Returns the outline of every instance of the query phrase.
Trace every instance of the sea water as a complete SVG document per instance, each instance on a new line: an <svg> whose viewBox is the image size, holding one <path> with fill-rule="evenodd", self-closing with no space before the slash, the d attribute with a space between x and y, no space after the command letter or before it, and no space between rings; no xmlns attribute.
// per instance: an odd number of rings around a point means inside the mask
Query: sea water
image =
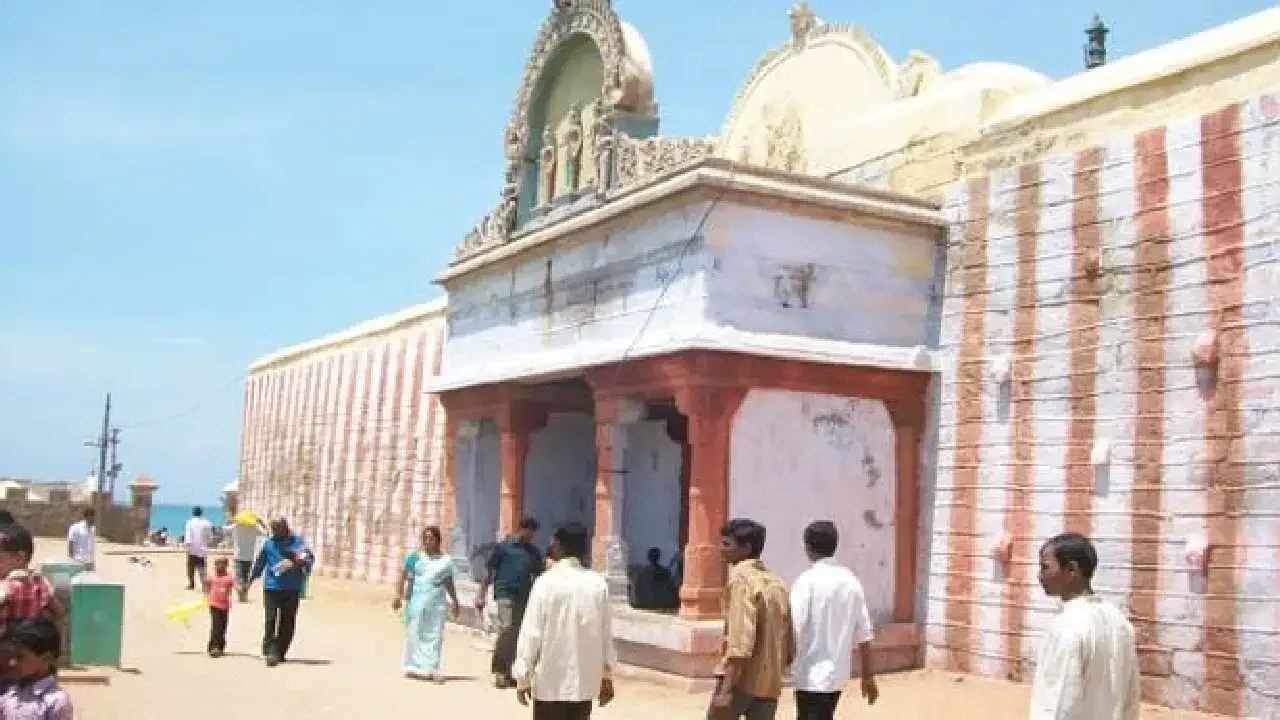
<svg viewBox="0 0 1280 720"><path fill-rule="evenodd" d="M193 505L185 504L156 504L151 507L150 524L150 530L156 530L163 528L167 528L171 538L175 540L183 533L186 523L191 517ZM224 513L221 504L216 503L208 505L201 505L204 516L214 527L221 527L224 523Z"/></svg>

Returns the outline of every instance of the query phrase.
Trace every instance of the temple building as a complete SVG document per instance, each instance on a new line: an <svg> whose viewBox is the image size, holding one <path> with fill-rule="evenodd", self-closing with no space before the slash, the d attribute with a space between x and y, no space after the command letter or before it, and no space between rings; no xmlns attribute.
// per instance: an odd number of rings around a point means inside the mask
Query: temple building
<svg viewBox="0 0 1280 720"><path fill-rule="evenodd" d="M1274 412L1280 300L1280 10L1271 10L1137 55L1106 62L1104 24L1089 27L1083 72L1057 81L1017 65L981 63L948 70L920 50L895 60L860 27L819 19L804 1L779 20L780 44L752 67L717 135L690 139L662 134L651 57L641 33L618 16L609 0L556 1L537 33L502 142L507 163L492 211L464 236L436 280L447 297L265 358L252 365L246 387L239 504L292 517L317 547L322 573L388 583L423 525L439 524L463 573L525 515L541 521L540 545L560 522L580 521L594 531L593 565L611 582L620 658L637 672L695 688L710 675L718 647L724 571L716 551L721 523L745 515L768 526L765 562L790 582L806 567L800 532L813 519L832 519L843 533L839 557L862 578L876 627L875 658L883 671L926 666L1026 680L1043 630L1056 610L1035 585L1039 544L1065 529L1090 533L1102 553L1096 588L1126 609L1138 629L1145 698L1167 705L1264 718L1280 712L1280 635L1280 416Z"/></svg>

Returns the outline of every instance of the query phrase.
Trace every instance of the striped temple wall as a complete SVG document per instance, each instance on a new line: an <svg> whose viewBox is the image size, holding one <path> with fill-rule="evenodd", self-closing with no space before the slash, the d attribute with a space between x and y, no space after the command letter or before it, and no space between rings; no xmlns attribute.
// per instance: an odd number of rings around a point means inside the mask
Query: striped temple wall
<svg viewBox="0 0 1280 720"><path fill-rule="evenodd" d="M954 670L1027 679L1043 632L1058 608L1037 587L1037 551L1043 540L1069 529L1093 536L1101 554L1096 589L1128 609L1138 634L1144 697L1163 704L1257 718L1280 717L1280 95L1270 94L1216 111L963 182L947 208L951 225L942 329L943 380L937 415L936 475L923 571L929 664ZM1217 366L1197 364L1196 352L1216 347ZM1207 573L1196 568L1201 541L1208 544ZM995 551L1012 540L1012 557L1006 564Z"/></svg>
<svg viewBox="0 0 1280 720"><path fill-rule="evenodd" d="M240 506L271 516L286 516L314 547L318 558L317 572L330 576L391 583L406 549L415 546L421 527L439 520L444 414L438 400L422 391L426 379L440 372L445 330L443 303L435 303L364 324L342 334L265 358L252 368L245 388L240 485Z"/></svg>

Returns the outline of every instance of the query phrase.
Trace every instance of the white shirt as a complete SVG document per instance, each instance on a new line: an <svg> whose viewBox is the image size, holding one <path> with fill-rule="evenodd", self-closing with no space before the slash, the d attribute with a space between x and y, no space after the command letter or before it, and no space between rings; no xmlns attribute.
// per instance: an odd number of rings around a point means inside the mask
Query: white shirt
<svg viewBox="0 0 1280 720"><path fill-rule="evenodd" d="M234 545L234 559L238 561L252 562L257 558L258 540L263 534L259 527L255 525L237 525L232 528L232 534Z"/></svg>
<svg viewBox="0 0 1280 720"><path fill-rule="evenodd" d="M1064 604L1062 611L1052 622L1042 647L1034 678L1029 716L1031 720L1138 720L1140 710L1140 689L1133 628L1119 608L1096 595L1078 597Z"/></svg>
<svg viewBox="0 0 1280 720"><path fill-rule="evenodd" d="M581 566L574 558L558 562L536 579L532 588L519 634L512 674L521 688L531 685L533 698L545 702L583 702L597 699L603 678L610 676L617 660L611 630L611 611L607 584L602 576Z"/></svg>
<svg viewBox="0 0 1280 720"><path fill-rule="evenodd" d="M68 531L69 554L72 559L85 564L93 564L95 560L95 540L93 530L86 521L82 520L71 525Z"/></svg>
<svg viewBox="0 0 1280 720"><path fill-rule="evenodd" d="M212 524L202 516L191 518L187 521L184 532L184 543L190 556L203 557L207 555L208 546L212 533Z"/></svg>
<svg viewBox="0 0 1280 720"><path fill-rule="evenodd" d="M828 693L841 691L852 674L852 657L855 645L871 641L873 634L863 587L851 571L828 558L817 562L797 578L791 591L790 602L797 653L792 664L792 684L799 691Z"/></svg>

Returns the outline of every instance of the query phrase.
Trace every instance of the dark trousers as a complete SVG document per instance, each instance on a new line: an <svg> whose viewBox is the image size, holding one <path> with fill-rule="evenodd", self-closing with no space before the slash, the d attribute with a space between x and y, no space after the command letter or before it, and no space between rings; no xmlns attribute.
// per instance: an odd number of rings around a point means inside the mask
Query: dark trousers
<svg viewBox="0 0 1280 720"><path fill-rule="evenodd" d="M748 720L773 720L776 714L777 706L777 699L756 698L734 689L732 702L729 708L717 708L713 706L709 708L706 716L708 720L738 720L744 718ZM721 677L718 682L723 682Z"/></svg>
<svg viewBox="0 0 1280 720"><path fill-rule="evenodd" d="M211 653L223 653L226 648L226 635L229 618L229 611L210 607L210 635L207 650Z"/></svg>
<svg viewBox="0 0 1280 720"><path fill-rule="evenodd" d="M250 574L252 569L253 561L239 560L235 560L234 567L236 583L241 586L248 585Z"/></svg>
<svg viewBox="0 0 1280 720"><path fill-rule="evenodd" d="M499 630L491 658L491 673L506 678L510 677L512 664L514 663L517 641L526 606L527 599L514 600L504 598L496 600L499 618Z"/></svg>
<svg viewBox="0 0 1280 720"><path fill-rule="evenodd" d="M200 579L202 588L206 578L206 558L188 554L186 567L188 583L188 589L195 589L195 579L198 572Z"/></svg>
<svg viewBox="0 0 1280 720"><path fill-rule="evenodd" d="M264 590L264 599L265 621L262 650L264 656L284 660L294 637L300 598L300 591L274 590Z"/></svg>
<svg viewBox="0 0 1280 720"><path fill-rule="evenodd" d="M796 691L795 696L797 711L797 720L834 720L836 708L841 696L840 692L823 693L817 692Z"/></svg>
<svg viewBox="0 0 1280 720"><path fill-rule="evenodd" d="M552 702L534 701L533 706L533 720L585 720L591 717L593 706L591 701L579 702Z"/></svg>

